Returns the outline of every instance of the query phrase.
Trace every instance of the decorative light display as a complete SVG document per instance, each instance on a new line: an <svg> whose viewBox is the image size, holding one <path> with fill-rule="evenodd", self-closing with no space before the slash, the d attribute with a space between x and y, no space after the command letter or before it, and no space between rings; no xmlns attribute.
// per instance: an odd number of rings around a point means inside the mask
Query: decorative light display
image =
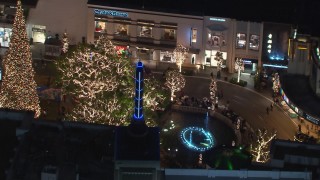
<svg viewBox="0 0 320 180"><path fill-rule="evenodd" d="M237 83L238 82L239 84L240 80L240 77L241 71L245 70L244 69L244 64L242 58L237 58L235 62L235 68L238 73Z"/></svg>
<svg viewBox="0 0 320 180"><path fill-rule="evenodd" d="M185 79L181 73L176 70L168 70L166 74L166 79L165 86L169 88L171 92L171 100L172 102L175 95L173 94L178 91L182 90L182 88L184 88L186 80Z"/></svg>
<svg viewBox="0 0 320 180"><path fill-rule="evenodd" d="M198 127L187 127L181 131L180 137L182 141L183 144L188 148L195 151L202 152L206 151L210 149L215 145L215 141L214 138L210 132L205 130L205 129Z"/></svg>
<svg viewBox="0 0 320 180"><path fill-rule="evenodd" d="M275 94L278 94L280 85L279 77L278 73L275 73L273 78L272 79L273 83L273 87L272 87Z"/></svg>
<svg viewBox="0 0 320 180"><path fill-rule="evenodd" d="M32 66L32 57L28 37L27 37L25 20L23 14L23 10L21 6L21 1L19 0L17 2L17 8L12 30L12 35L10 39L11 40L9 46L2 63L3 67L3 77L1 90L0 95L0 107L5 108L19 110L24 110L31 111L35 112L35 116L36 118L40 116L39 98L36 91L37 84L34 80L34 70Z"/></svg>
<svg viewBox="0 0 320 180"><path fill-rule="evenodd" d="M174 50L173 53L173 57L172 57L175 61L179 68L179 72L181 72L182 65L184 62L188 53L188 49L182 45L181 44L177 44L177 46Z"/></svg>
<svg viewBox="0 0 320 180"><path fill-rule="evenodd" d="M253 157L253 161L258 162L264 163L268 161L269 159L269 151L270 141L276 137L276 132L269 134L268 135L267 130L262 130L258 129L257 134L257 141L254 146L252 143L251 146L250 151Z"/></svg>
<svg viewBox="0 0 320 180"><path fill-rule="evenodd" d="M134 86L135 82L133 76L134 72L134 68L129 60L123 56L116 55L115 47L110 40L102 36L95 42L94 47L85 44L79 45L75 51L63 59L57 61L56 65L59 71L63 94L68 94L74 97L74 106L71 112L67 112L65 119L69 120L114 125L125 125L130 123L132 114L130 110L134 105ZM144 109L145 113L152 113L154 109L159 109L161 103L166 97L160 92L161 88L154 86L153 81L144 80L145 87L143 91L149 96L144 96L145 101ZM149 126L155 126L156 124L152 118L148 118L145 123Z"/></svg>
<svg viewBox="0 0 320 180"><path fill-rule="evenodd" d="M217 102L216 91L217 93L217 82L215 78L212 78L211 81L209 89L210 91L210 98L211 102L212 106L211 104L211 109L213 110L215 109L215 105Z"/></svg>
<svg viewBox="0 0 320 180"><path fill-rule="evenodd" d="M219 51L217 51L214 59L217 61L217 71L219 72L221 69L223 58L223 53Z"/></svg>
<svg viewBox="0 0 320 180"><path fill-rule="evenodd" d="M135 90L135 106L134 111L133 120L138 121L144 121L143 108L143 63L139 61L136 65L135 85L136 89Z"/></svg>
<svg viewBox="0 0 320 180"><path fill-rule="evenodd" d="M63 53L66 53L68 51L69 45L68 35L66 32L63 34L62 41L62 49Z"/></svg>

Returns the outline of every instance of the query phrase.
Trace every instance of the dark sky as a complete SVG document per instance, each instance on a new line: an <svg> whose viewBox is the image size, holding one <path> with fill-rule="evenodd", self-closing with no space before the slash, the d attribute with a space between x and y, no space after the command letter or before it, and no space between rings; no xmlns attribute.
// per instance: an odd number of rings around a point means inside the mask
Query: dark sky
<svg viewBox="0 0 320 180"><path fill-rule="evenodd" d="M141 9L143 7L147 10L157 10L187 14L191 14L226 17L233 18L239 20L253 21L260 22L275 22L292 24L299 27L297 32L309 34L316 36L320 36L320 13L320 0L89 0L89 2L97 2L108 5L131 6Z"/></svg>

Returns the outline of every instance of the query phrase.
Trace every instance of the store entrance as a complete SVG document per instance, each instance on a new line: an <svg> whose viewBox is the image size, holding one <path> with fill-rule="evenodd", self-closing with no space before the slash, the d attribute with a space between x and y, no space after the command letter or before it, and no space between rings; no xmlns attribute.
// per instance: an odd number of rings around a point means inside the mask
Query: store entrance
<svg viewBox="0 0 320 180"><path fill-rule="evenodd" d="M244 73L253 74L255 74L257 70L258 60L256 59L243 59L244 67Z"/></svg>

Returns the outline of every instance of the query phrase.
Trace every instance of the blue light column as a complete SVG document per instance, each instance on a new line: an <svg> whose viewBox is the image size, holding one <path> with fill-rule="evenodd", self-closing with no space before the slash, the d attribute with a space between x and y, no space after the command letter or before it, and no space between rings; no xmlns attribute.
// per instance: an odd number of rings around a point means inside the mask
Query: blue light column
<svg viewBox="0 0 320 180"><path fill-rule="evenodd" d="M134 122L140 122L144 121L143 108L143 85L144 87L143 80L143 63L139 61L136 65L135 83L136 90L135 91L135 105L133 119Z"/></svg>

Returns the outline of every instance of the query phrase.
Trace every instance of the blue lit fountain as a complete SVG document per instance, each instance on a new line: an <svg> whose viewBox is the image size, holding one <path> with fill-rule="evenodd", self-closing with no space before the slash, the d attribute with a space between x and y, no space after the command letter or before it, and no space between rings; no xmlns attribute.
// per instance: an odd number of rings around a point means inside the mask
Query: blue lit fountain
<svg viewBox="0 0 320 180"><path fill-rule="evenodd" d="M181 139L183 144L188 148L195 151L202 152L206 151L214 147L215 143L215 139L213 135L207 130L208 128L208 121L209 117L207 112L204 122L205 126L205 129L201 127L189 127L185 128L181 131L180 136Z"/></svg>

